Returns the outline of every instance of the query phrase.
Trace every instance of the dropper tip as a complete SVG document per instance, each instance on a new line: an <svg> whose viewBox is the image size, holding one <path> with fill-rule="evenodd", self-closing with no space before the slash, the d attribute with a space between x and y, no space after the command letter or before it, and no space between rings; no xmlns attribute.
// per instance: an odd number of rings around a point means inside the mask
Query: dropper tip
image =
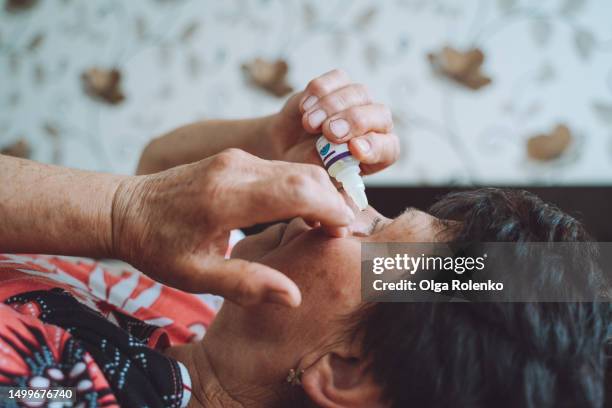
<svg viewBox="0 0 612 408"><path fill-rule="evenodd" d="M352 189L346 192L348 193L348 194L359 209L360 211L364 211L368 206L368 200L364 190L358 189Z"/></svg>

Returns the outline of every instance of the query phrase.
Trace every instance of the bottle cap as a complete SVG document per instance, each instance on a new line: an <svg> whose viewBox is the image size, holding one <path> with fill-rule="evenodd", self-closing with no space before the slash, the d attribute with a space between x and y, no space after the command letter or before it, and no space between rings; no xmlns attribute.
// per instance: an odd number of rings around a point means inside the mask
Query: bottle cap
<svg viewBox="0 0 612 408"><path fill-rule="evenodd" d="M353 186L344 186L343 184L345 190L360 210L361 211L365 210L368 206L368 202L367 197L365 193L365 189L354 188Z"/></svg>
<svg viewBox="0 0 612 408"><path fill-rule="evenodd" d="M360 167L356 167L356 170L352 171L353 168L348 168L340 172L336 177L338 181L340 181L343 187L346 192L361 211L365 210L369 204L365 192L365 186L362 179L358 173Z"/></svg>

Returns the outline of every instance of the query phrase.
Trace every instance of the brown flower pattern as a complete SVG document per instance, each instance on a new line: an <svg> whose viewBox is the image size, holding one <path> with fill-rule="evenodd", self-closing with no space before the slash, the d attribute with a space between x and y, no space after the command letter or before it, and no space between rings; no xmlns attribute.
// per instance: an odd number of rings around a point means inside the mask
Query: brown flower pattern
<svg viewBox="0 0 612 408"><path fill-rule="evenodd" d="M121 103L125 98L125 97L121 89L121 72L117 69L103 69L94 67L86 70L82 75L82 81L86 93L93 98L113 105Z"/></svg>
<svg viewBox="0 0 612 408"><path fill-rule="evenodd" d="M283 60L268 61L261 58L257 58L249 62L243 64L243 70L248 79L256 86L266 91L275 96L280 97L285 96L294 89L287 83L286 77L289 69L287 62Z"/></svg>
<svg viewBox="0 0 612 408"><path fill-rule="evenodd" d="M559 124L549 133L543 133L531 136L527 142L527 152L529 157L535 160L544 161L552 160L560 157L565 152L572 142L572 136L569 128L564 124Z"/></svg>
<svg viewBox="0 0 612 408"><path fill-rule="evenodd" d="M460 84L473 90L477 90L491 83L491 79L481 72L481 67L484 61L484 53L478 48L468 50L464 52L459 51L446 45L440 52L428 54L428 58L434 71L455 81Z"/></svg>

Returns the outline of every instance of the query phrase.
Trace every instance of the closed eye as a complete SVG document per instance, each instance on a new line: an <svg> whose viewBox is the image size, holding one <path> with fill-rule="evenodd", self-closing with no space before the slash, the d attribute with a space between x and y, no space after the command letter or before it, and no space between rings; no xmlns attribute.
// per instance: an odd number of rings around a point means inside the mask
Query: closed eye
<svg viewBox="0 0 612 408"><path fill-rule="evenodd" d="M401 218L405 220L405 219L409 219L415 215L419 211L414 207L407 207L396 219L391 222L380 223L384 219L380 217L375 217L372 221L369 227L368 231L368 235L371 235L375 233L380 232L386 228L389 225Z"/></svg>
<svg viewBox="0 0 612 408"><path fill-rule="evenodd" d="M368 230L368 235L371 235L376 232L376 228L379 224L381 220L381 217L375 217L370 224Z"/></svg>

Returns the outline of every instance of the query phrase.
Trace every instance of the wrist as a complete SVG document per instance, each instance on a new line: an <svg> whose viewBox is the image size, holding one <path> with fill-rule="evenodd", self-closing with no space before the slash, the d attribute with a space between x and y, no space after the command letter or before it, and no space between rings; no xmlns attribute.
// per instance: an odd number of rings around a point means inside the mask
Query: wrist
<svg viewBox="0 0 612 408"><path fill-rule="evenodd" d="M266 160L282 160L282 150L281 141L279 136L279 113L266 116L258 119L257 131L255 133L255 139L258 149L255 155Z"/></svg>
<svg viewBox="0 0 612 408"><path fill-rule="evenodd" d="M108 252L110 257L130 263L134 263L134 249L138 246L136 243L138 235L135 230L139 223L139 218L142 214L144 209L143 203L145 200L145 185L150 176L130 176L124 178L118 182L112 197L109 221L110 226L107 243Z"/></svg>
<svg viewBox="0 0 612 408"><path fill-rule="evenodd" d="M89 196L87 199L97 204L97 210L93 219L95 224L92 229L95 233L97 250L91 252L93 257L96 252L98 257L109 258L116 258L113 242L113 208L116 195L120 185L126 180L133 176L106 175L99 183L96 189L98 193L97 197Z"/></svg>

